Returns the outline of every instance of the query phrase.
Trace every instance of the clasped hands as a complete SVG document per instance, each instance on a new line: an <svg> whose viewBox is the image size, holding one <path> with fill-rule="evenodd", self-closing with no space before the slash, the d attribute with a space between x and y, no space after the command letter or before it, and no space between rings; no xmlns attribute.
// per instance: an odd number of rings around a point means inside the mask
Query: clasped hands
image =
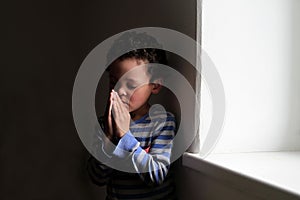
<svg viewBox="0 0 300 200"><path fill-rule="evenodd" d="M106 133L106 136L112 141L116 138L120 139L121 138L122 138L129 129L130 121L131 117L130 116L129 110L129 106L126 106L122 101L118 93L113 90L112 90L110 94L110 102L107 123L108 129Z"/></svg>

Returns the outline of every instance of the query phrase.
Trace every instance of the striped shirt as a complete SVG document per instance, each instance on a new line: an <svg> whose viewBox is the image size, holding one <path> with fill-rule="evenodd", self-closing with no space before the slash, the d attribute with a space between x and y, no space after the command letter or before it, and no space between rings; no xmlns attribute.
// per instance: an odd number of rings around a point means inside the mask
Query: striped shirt
<svg viewBox="0 0 300 200"><path fill-rule="evenodd" d="M175 199L175 190L172 176L169 169L170 165L171 150L175 133L175 117L170 113L155 112L150 114L147 114L137 121L131 122L130 129L118 142L112 154L116 159L129 161L134 170L135 173L130 173L121 171L108 167L91 156L88 163L88 171L91 178L94 183L101 186L106 184L107 188L107 200L124 199L139 199L148 200L161 199L165 200L170 199Z"/></svg>

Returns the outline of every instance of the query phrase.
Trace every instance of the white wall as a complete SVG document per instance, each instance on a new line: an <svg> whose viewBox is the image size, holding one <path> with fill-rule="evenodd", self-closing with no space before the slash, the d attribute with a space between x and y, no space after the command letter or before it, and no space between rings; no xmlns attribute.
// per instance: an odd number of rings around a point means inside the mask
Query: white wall
<svg viewBox="0 0 300 200"><path fill-rule="evenodd" d="M300 150L300 59L300 0L295 0L203 0L202 19L202 47L207 52L214 62L223 81L226 97L226 119L221 138L215 149L214 153L265 151L292 150ZM249 186L239 182L235 185L220 181L224 175L216 173L213 177L209 174L183 167L180 173L181 184L178 190L180 199L241 199L245 200L256 199L263 199L258 195L269 195L272 193L264 191L259 187L249 193ZM207 131L212 112L208 92L202 82L202 101L201 111L202 121L206 124L201 124L203 132ZM281 193L287 197L283 198L277 195L277 199L298 199L287 194ZM208 171L213 169L200 163L200 165ZM205 133L201 138L202 144Z"/></svg>
<svg viewBox="0 0 300 200"><path fill-rule="evenodd" d="M300 150L300 52L300 0L294 0L208 0L203 0L202 32L202 44L203 48L213 60L222 78L226 96L226 118L222 136L215 149L215 153L232 152ZM201 114L206 117L206 112Z"/></svg>

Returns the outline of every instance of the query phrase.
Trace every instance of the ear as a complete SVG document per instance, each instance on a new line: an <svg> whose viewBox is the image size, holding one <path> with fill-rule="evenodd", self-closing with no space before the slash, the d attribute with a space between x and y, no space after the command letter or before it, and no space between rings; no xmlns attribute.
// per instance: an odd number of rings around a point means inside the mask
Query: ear
<svg viewBox="0 0 300 200"><path fill-rule="evenodd" d="M155 79L157 80L153 81L154 82L150 84L152 84L152 94L158 94L160 91L162 87L162 80L160 79Z"/></svg>

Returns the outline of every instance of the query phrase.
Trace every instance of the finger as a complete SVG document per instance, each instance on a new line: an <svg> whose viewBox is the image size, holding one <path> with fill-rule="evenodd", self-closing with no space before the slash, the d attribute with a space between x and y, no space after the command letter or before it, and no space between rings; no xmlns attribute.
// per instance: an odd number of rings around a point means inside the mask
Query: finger
<svg viewBox="0 0 300 200"><path fill-rule="evenodd" d="M112 120L111 116L110 118L109 116L108 123L108 137L111 138L113 134Z"/></svg>
<svg viewBox="0 0 300 200"><path fill-rule="evenodd" d="M118 93L115 92L116 96L116 101L119 103L120 111L121 112L123 113L127 111L128 113L128 111L125 106L123 102L118 94Z"/></svg>
<svg viewBox="0 0 300 200"><path fill-rule="evenodd" d="M119 103L117 99L116 92L113 91L113 95L114 103L112 107L113 113L113 114L117 116L113 116L116 117L120 115L120 107Z"/></svg>
<svg viewBox="0 0 300 200"><path fill-rule="evenodd" d="M112 119L111 115L113 102L112 96L112 92L111 91L110 98L110 102L108 116L108 128L109 136L111 136L113 132L112 123Z"/></svg>
<svg viewBox="0 0 300 200"><path fill-rule="evenodd" d="M117 104L119 112L122 112L122 101L121 101L119 96L117 92L113 93L115 94L115 99L118 105Z"/></svg>
<svg viewBox="0 0 300 200"><path fill-rule="evenodd" d="M110 99L109 112L109 116L111 114L113 102L114 101L113 98L113 92L111 92L110 95Z"/></svg>

